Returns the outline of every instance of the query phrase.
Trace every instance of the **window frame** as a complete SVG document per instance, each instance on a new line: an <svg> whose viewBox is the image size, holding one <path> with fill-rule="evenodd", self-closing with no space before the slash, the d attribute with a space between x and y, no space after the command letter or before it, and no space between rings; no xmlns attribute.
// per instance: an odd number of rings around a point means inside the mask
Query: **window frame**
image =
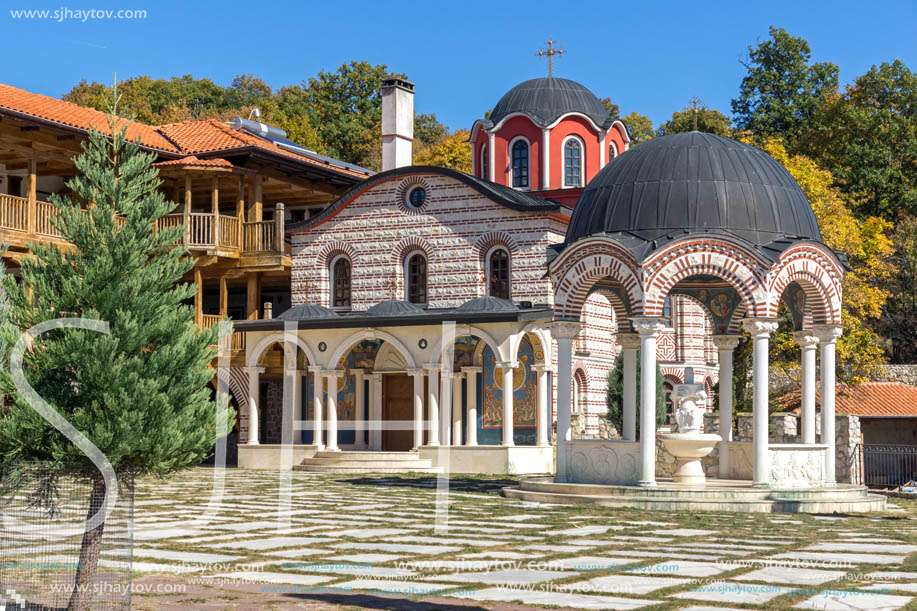
<svg viewBox="0 0 917 611"><path fill-rule="evenodd" d="M586 166L585 160L586 154L585 144L582 138L575 134L570 134L563 139L561 148L562 158L562 174L563 188L582 188L584 185ZM567 175L568 163L566 151L568 145L571 141L577 143L579 150L579 175L577 184L568 184L567 179Z"/></svg>
<svg viewBox="0 0 917 611"><path fill-rule="evenodd" d="M330 289L329 296L330 308L337 310L351 310L353 301L352 295L353 287L353 265L349 256L345 254L339 254L331 259L328 266L329 274L329 287ZM337 264L342 261L346 261L348 268L347 305L336 305L336 289L337 275L335 271Z"/></svg>
<svg viewBox="0 0 917 611"><path fill-rule="evenodd" d="M488 158L488 147L487 143L484 143L481 148L481 153L479 162L479 166L480 178L485 180L489 180L488 173L489 175Z"/></svg>
<svg viewBox="0 0 917 611"><path fill-rule="evenodd" d="M512 188L523 191L531 190L532 176L531 170L532 166L531 161L531 144L527 138L523 136L517 136L511 140L508 147L509 184ZM526 184L517 186L516 183L516 174L514 149L519 142L525 144L525 176Z"/></svg>
<svg viewBox="0 0 917 611"><path fill-rule="evenodd" d="M501 245L497 245L488 250L486 256L485 274L486 292L486 296L498 297L492 293L491 277L493 257L497 252L501 251L506 254L506 297L499 297L498 298L512 300L512 255L509 249L505 246Z"/></svg>
<svg viewBox="0 0 917 611"><path fill-rule="evenodd" d="M429 259L426 253L422 250L417 249L411 251L406 254L403 260L404 301L427 307L429 303ZM410 264L412 259L417 256L423 257L424 267L423 278L424 284L423 289L424 301L422 302L411 300Z"/></svg>

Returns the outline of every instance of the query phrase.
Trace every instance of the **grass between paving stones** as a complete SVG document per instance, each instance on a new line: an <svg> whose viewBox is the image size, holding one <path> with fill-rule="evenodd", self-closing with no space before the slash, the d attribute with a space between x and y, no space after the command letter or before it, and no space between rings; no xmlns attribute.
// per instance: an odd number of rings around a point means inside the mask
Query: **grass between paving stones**
<svg viewBox="0 0 917 611"><path fill-rule="evenodd" d="M648 565L667 560L670 553L698 554L672 547L697 541L728 542L749 539L768 545L771 539L792 539L791 543L777 545L734 558L745 562L799 549L815 543L836 540L839 532L855 531L868 533L863 542L880 537L913 544L917 538L917 502L907 499L893 499L905 511L888 519L871 521L869 516L852 516L840 521L823 521L809 515L660 512L582 504L570 506L542 506L497 497L500 489L518 478L451 477L450 520L476 522L485 527L498 526L497 518L530 514L542 517L526 522L539 524L541 528L506 528L505 533L475 533L471 530L451 529L443 544L451 538L507 540L504 546L461 545L462 551L435 553L400 560L456 559L461 556L494 551L516 551L529 544L566 545L565 552L522 551L540 562L580 556L628 557L628 550L659 550L658 557L642 557L633 564ZM293 492L315 491L320 495L293 496L293 505L327 510L327 515L339 515L340 525L290 536L317 537L335 528L402 528L414 531L411 535L435 537L433 519L436 502L436 478L425 474L371 477L301 475L297 473L293 478ZM205 551L241 557L235 563L276 562L265 570L280 572L282 562L311 562L367 551L331 548L336 543L397 542L398 537L375 538L334 537L332 541L301 546L328 550L332 553L291 559L265 554L286 548L256 551L239 548L208 548L206 543L185 543L180 539L137 542L146 547L191 552ZM236 503L238 497L252 497L238 502L269 505L278 498L278 474L230 471L225 502ZM137 498L179 497L191 507L205 506L209 493L208 471L192 470L190 479L172 478L169 491L140 482ZM590 594L658 601L651 609L674 609L691 605L691 601L666 597L687 590L687 584L669 586L644 595L594 592ZM650 531L676 528L711 530L715 533L704 537L672 537L668 543L614 540L622 536L661 536ZM808 598L804 595L781 595L761 605L729 604L741 608L786 609ZM864 574L873 571L917 569L917 554L909 554L902 566L856 564L849 572ZM240 521L272 521L271 517L251 517L251 513L268 514L268 509L227 508L218 514ZM624 525L626 529L573 537L557 531L588 525ZM554 580L555 585L579 584L610 573L602 571L581 571L577 575ZM426 571L410 580L448 583L448 571ZM351 575L289 570L285 572L322 574L333 578L321 585L344 583L358 577ZM725 582L758 567L738 567L711 577ZM391 506L375 510L378 514L361 516L359 511L348 512L347 507L375 504ZM236 533L239 540L256 540L280 535L274 531ZM416 525L373 520L376 516L417 517ZM607 540L609 545L579 546L569 544L571 538ZM292 529L310 526L310 513L291 518ZM815 588L853 589L857 583L839 580ZM227 592L214 589L210 602L227 600ZM233 534L231 530L209 529L199 536ZM488 584L456 583L455 588L490 588ZM625 524L629 521L657 521L668 526ZM515 535L541 537L537 542L511 539ZM798 519L802 524L774 523L773 519ZM157 511L156 506L143 505L136 514ZM487 608L498 603L476 602L477 608ZM373 565L395 567L396 560ZM345 518L366 517L366 524ZM697 601L699 605L727 604ZM185 508L184 502L169 507ZM422 595L411 599L422 602Z"/></svg>

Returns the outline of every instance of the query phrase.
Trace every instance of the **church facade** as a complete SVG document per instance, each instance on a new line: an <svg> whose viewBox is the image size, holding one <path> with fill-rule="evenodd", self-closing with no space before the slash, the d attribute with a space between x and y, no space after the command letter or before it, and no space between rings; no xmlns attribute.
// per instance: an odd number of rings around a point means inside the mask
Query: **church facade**
<svg viewBox="0 0 917 611"><path fill-rule="evenodd" d="M509 91L471 131L474 173L409 165L413 123L413 84L396 79L386 82L383 95L383 171L359 183L317 215L286 227L292 254L291 310L237 325L246 335L245 367L233 370L234 394L240 409L240 467L278 467L279 446L293 444L296 464L332 450L414 452L439 466L447 446L452 471L533 473L553 470L557 345L553 333L555 287L547 273L551 247L563 243L575 203L590 180L613 159L627 151L631 143L624 124L611 118L595 95L576 82L550 77L526 81ZM586 436L597 434L604 413L607 376L621 350L618 333L632 334L619 287L597 284L585 298L579 332L573 344L572 411L580 414ZM717 352L710 342L714 322L688 293L669 296L663 309L668 325L660 334L657 348L667 392L684 381L714 384ZM292 390L292 404L282 402L284 384Z"/></svg>

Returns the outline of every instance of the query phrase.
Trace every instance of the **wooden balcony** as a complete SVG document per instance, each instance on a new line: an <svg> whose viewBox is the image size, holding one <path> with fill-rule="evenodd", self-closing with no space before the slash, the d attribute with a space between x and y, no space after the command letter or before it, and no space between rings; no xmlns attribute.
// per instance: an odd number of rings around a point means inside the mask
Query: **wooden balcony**
<svg viewBox="0 0 917 611"><path fill-rule="evenodd" d="M284 256L283 230L283 207L280 203L276 212L277 219L268 221L242 222L236 216L208 213L168 214L157 222L157 229L185 226L184 243L191 251L207 251L211 254L234 257L250 254ZM52 203L41 201L30 202L28 198L0 194L0 228L7 233L1 241L5 244L24 248L27 242L63 241L61 234L52 224L51 220L58 212Z"/></svg>

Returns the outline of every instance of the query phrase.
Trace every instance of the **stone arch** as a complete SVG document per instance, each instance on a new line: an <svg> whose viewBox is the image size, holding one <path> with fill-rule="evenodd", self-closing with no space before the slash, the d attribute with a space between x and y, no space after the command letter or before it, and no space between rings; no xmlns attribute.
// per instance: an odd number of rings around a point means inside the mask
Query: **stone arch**
<svg viewBox="0 0 917 611"><path fill-rule="evenodd" d="M526 334L536 336L540 342L544 355L544 360L539 364L545 364L550 365L553 361L553 340L548 329L541 328L537 325L544 324L537 321L532 321L525 326L523 330Z"/></svg>
<svg viewBox="0 0 917 611"><path fill-rule="evenodd" d="M279 331L270 334L261 339L252 351L247 351L246 362L246 367L256 367L264 351L270 346L277 343L282 344L289 340L293 342L300 349L304 352L309 363L314 365L318 363L311 348L298 334L288 334Z"/></svg>
<svg viewBox="0 0 917 611"><path fill-rule="evenodd" d="M589 377L584 363L577 361L573 367L573 374L570 382L576 385L571 390L571 397L575 400L578 405L578 409L574 411L585 416L588 412L585 405L585 400L588 395L589 389Z"/></svg>
<svg viewBox="0 0 917 611"><path fill-rule="evenodd" d="M770 274L772 278L768 290L769 299L768 308L768 316L776 317L779 304L788 286L795 283L801 287L805 295L805 310L811 314L811 324L841 324L841 285L842 269L827 257L821 249L809 244L801 244L790 248L781 255L780 260L772 269Z"/></svg>
<svg viewBox="0 0 917 611"><path fill-rule="evenodd" d="M405 237L397 243L392 250L391 257L396 270L401 270L404 264L405 257L410 253L416 251L421 251L427 259L428 265L432 261L434 250L424 238L417 236Z"/></svg>
<svg viewBox="0 0 917 611"><path fill-rule="evenodd" d="M641 315L643 306L643 289L638 275L636 262L628 251L615 241L605 237L593 237L581 241L564 250L556 261L551 264L551 272L554 288L555 319L579 321L583 304L595 284L605 278L611 278L620 284L629 302L631 315Z"/></svg>
<svg viewBox="0 0 917 611"><path fill-rule="evenodd" d="M506 248L509 253L511 258L518 253L518 245L514 239L505 231L488 231L479 237L474 244L473 248L477 255L477 259L483 268L486 255L492 248L500 246Z"/></svg>
<svg viewBox="0 0 917 611"><path fill-rule="evenodd" d="M607 298L614 314L616 331L619 333L628 333L631 331L630 322L630 317L627 306L618 293L606 287L596 286L589 293L599 293Z"/></svg>
<svg viewBox="0 0 917 611"><path fill-rule="evenodd" d="M673 367L661 367L660 370L664 378L668 378L673 381L679 384L684 384L684 371L680 369Z"/></svg>
<svg viewBox="0 0 917 611"><path fill-rule="evenodd" d="M756 259L737 245L724 240L709 238L678 243L654 255L645 265L647 276L643 310L647 316L661 316L665 298L679 281L695 276L714 276L729 283L738 293L751 316L764 316L767 309L767 292L762 283L762 267Z"/></svg>
<svg viewBox="0 0 917 611"><path fill-rule="evenodd" d="M327 367L335 367L342 357L348 353L355 345L364 340L380 339L387 343L390 343L400 354L405 361L408 369L412 369L416 368L416 362L413 356L403 343L395 337L387 332L374 329L364 329L353 334L338 344L337 348L331 353L327 363Z"/></svg>
<svg viewBox="0 0 917 611"><path fill-rule="evenodd" d="M327 267L331 260L341 254L346 255L350 260L352 266L357 256L356 250L349 244L345 242L336 240L328 242L322 246L317 255L318 262L323 267Z"/></svg>

